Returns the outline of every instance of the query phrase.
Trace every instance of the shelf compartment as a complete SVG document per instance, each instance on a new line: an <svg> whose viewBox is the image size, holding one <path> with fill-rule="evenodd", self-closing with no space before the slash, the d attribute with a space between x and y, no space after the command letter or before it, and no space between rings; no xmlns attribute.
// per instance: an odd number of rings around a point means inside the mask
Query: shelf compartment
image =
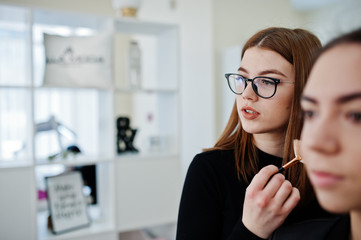
<svg viewBox="0 0 361 240"><path fill-rule="evenodd" d="M135 161L131 158L123 159L119 158L116 162L115 167L116 199L123 204L117 205L117 231L124 231L144 228L146 227L176 222L180 196L180 177L178 173L179 163L177 156L154 156L148 158L143 161Z"/></svg>
<svg viewBox="0 0 361 240"><path fill-rule="evenodd" d="M16 162L21 166L25 164L32 164L32 141L31 98L30 92L25 89L17 88L0 88L0 133L1 131L0 140L0 163L3 165L16 166Z"/></svg>
<svg viewBox="0 0 361 240"><path fill-rule="evenodd" d="M65 149L70 145L77 145L81 151L79 157L83 155L93 158L100 156L109 158L113 156L113 146L109 138L112 134L113 129L108 116L110 116L112 107L111 94L109 91L103 91L91 89L68 89L36 88L34 94L34 114L35 124L37 133L35 133L35 156L37 160L45 159L52 155L56 154ZM39 127L46 125L53 125L54 122L65 130L60 132L59 127L55 128L61 133L59 134L56 130L40 131L46 127ZM75 163L78 156L75 156L74 161ZM52 120L53 115L55 120Z"/></svg>
<svg viewBox="0 0 361 240"><path fill-rule="evenodd" d="M0 226L1 239L36 239L36 221L35 216L37 210L33 207L36 206L36 198L33 186L35 185L33 167L20 167L22 168L0 169L0 188L2 192L1 196L0 213L1 211Z"/></svg>
<svg viewBox="0 0 361 240"><path fill-rule="evenodd" d="M9 6L0 6L0 85L23 86L31 86L30 49L30 23L29 25L30 14L30 10Z"/></svg>
<svg viewBox="0 0 361 240"><path fill-rule="evenodd" d="M33 13L33 48L34 78L34 86L38 87L45 85L51 85L51 83L45 82L45 58L44 33L52 35L67 37L84 37L99 36L98 41L106 45L111 45L112 41L111 32L112 23L110 19L102 17L90 16L85 15L81 17L77 14L56 12L50 13L44 10L38 10ZM112 83L111 80L110 66L111 62L109 58L109 61L104 68L109 68L108 70L104 70L101 81L99 82L94 79L88 82L90 86L99 86L102 88L111 88ZM86 85L86 83L81 81L73 76L70 77L73 79L67 79L60 83L59 85L63 86ZM57 57L70 60L78 56L76 51L74 51L73 55L67 55L67 45L65 45L64 49L60 49L63 55L57 56ZM87 73L82 73L89 78L94 76ZM74 83L70 84L68 83L72 80ZM99 35L103 33L103 37ZM90 67L90 71L94 70ZM111 49L108 50L110 53Z"/></svg>
<svg viewBox="0 0 361 240"><path fill-rule="evenodd" d="M134 41L138 43L140 51L140 76L138 89L143 89L176 90L178 87L178 57L177 27L165 26L160 25L156 27L164 30L160 31L157 31L157 34L149 35L145 33L132 34L126 33L129 29L116 25L116 29L117 31L114 36L114 50L115 54L114 63L114 75L116 88L128 89L130 80L128 67L129 63L128 54L130 42Z"/></svg>
<svg viewBox="0 0 361 240"><path fill-rule="evenodd" d="M179 150L178 147L178 140L179 134L178 130L179 126L178 99L178 94L166 92L128 92L130 93L115 94L115 114L116 118L121 117L128 117L130 120L130 127L137 130L133 145L138 149L140 154L144 155L151 154L159 154L163 153L168 154L177 154Z"/></svg>
<svg viewBox="0 0 361 240"><path fill-rule="evenodd" d="M115 223L114 210L114 179L114 168L112 162L102 162L95 165L81 165L69 167L61 164L55 165L50 165L38 166L35 171L37 186L37 190L45 191L45 177L57 175L67 171L84 171L81 169L88 169L82 174L85 179L84 185L90 185L85 182L89 180L93 181L96 180L94 194L93 203L88 205L88 211L91 222L90 226L57 235L54 235L47 227L47 221L49 214L46 197L44 198L38 199L38 208L37 219L39 239L70 239L82 237L78 239L86 239L92 235L96 236L100 234L106 238L104 239L110 239L106 236L111 236L115 235L114 230ZM93 183L90 184L94 188Z"/></svg>
<svg viewBox="0 0 361 240"><path fill-rule="evenodd" d="M44 211L45 212L38 213L37 219L38 225L38 239L41 240L75 240L73 239L80 240L96 240L100 239L105 240L117 240L117 234L113 231L114 227L110 222L104 221L96 221L92 222L90 227L74 230L70 232L65 233L58 235L54 235L47 227L47 220L48 212Z"/></svg>

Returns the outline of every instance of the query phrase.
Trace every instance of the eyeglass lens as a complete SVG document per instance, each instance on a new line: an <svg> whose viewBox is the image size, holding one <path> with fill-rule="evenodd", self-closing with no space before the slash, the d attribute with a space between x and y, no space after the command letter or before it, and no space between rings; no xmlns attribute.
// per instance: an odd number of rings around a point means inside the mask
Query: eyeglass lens
<svg viewBox="0 0 361 240"><path fill-rule="evenodd" d="M232 91L237 94L242 94L245 89L247 85L247 81L252 81L252 87L256 94L262 97L267 98L272 96L275 92L276 87L276 83L270 79L265 78L261 77L257 77L252 80L249 80L239 75L229 75L229 85Z"/></svg>

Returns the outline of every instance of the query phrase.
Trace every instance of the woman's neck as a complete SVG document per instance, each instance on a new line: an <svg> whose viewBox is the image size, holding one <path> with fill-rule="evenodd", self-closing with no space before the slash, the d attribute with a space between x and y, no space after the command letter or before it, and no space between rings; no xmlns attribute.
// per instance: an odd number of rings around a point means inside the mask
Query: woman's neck
<svg viewBox="0 0 361 240"><path fill-rule="evenodd" d="M267 133L269 134L253 134L253 138L256 146L262 151L275 156L282 157L283 157L284 146L284 142L285 138L284 134L271 134Z"/></svg>
<svg viewBox="0 0 361 240"><path fill-rule="evenodd" d="M361 239L361 227L360 229L361 223L361 212L359 211L352 211L350 214L350 223L351 227L350 236L350 240L357 240Z"/></svg>

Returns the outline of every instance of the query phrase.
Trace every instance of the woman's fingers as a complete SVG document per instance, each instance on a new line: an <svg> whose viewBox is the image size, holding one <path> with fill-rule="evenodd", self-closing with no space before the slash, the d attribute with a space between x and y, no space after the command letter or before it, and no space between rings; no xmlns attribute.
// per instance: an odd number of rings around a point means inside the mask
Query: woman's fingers
<svg viewBox="0 0 361 240"><path fill-rule="evenodd" d="M279 169L275 166L268 166L260 170L260 171L253 179L247 189L244 203L242 220L244 225L252 232L256 235L263 238L268 238L271 233L278 227L281 225L288 215L300 200L300 195L298 190L292 187L291 183L281 174L275 174Z"/></svg>
<svg viewBox="0 0 361 240"><path fill-rule="evenodd" d="M287 180L285 180L280 187L274 196L272 200L275 208L277 209L278 208L281 213L287 213L287 214L296 206L300 199L300 194L298 189L293 187L291 183Z"/></svg>
<svg viewBox="0 0 361 240"><path fill-rule="evenodd" d="M293 189L292 185L288 180L284 180L280 186L278 190L274 196L275 197L273 197L276 203L278 203L278 205L282 206L290 195L292 193Z"/></svg>
<svg viewBox="0 0 361 240"><path fill-rule="evenodd" d="M267 184L264 188L264 191L266 195L272 198L276 195L279 190L284 183L285 181L285 177L283 174L277 173L279 174L272 175Z"/></svg>
<svg viewBox="0 0 361 240"><path fill-rule="evenodd" d="M282 207L286 214L288 215L296 206L300 200L300 194L298 189L294 187L293 188L291 193L284 203Z"/></svg>
<svg viewBox="0 0 361 240"><path fill-rule="evenodd" d="M261 169L254 177L249 187L253 190L255 190L255 191L264 189L264 188L268 182L272 175L274 175L278 170L278 168L272 164Z"/></svg>
<svg viewBox="0 0 361 240"><path fill-rule="evenodd" d="M261 169L259 173L255 175L255 176L246 191L246 194L249 198L254 200L261 208L266 206L272 201L274 197L277 193L282 185L284 183L285 179L284 175L280 174L275 174L278 170L277 166L270 165Z"/></svg>

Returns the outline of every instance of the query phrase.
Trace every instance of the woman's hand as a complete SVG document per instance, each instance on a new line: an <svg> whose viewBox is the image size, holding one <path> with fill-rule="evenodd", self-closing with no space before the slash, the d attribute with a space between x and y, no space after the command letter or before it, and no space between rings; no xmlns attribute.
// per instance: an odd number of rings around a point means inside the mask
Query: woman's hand
<svg viewBox="0 0 361 240"><path fill-rule="evenodd" d="M264 167L258 174L256 174L246 191L245 199L244 203L242 220L245 227L259 237L267 239L272 233L275 230L281 225L292 210L296 206L300 199L300 195L298 189L294 188L288 180L281 174L275 174L279 169L275 166L272 165Z"/></svg>

